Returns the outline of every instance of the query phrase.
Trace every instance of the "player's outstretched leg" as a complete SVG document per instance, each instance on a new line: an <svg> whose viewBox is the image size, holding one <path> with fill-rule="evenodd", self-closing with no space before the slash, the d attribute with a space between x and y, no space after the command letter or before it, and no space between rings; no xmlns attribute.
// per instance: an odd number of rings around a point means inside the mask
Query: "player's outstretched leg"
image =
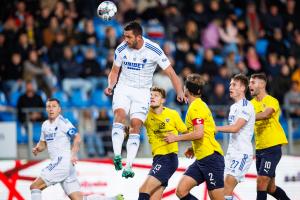
<svg viewBox="0 0 300 200"><path fill-rule="evenodd" d="M138 134L129 134L129 135L126 148L127 148L127 160L125 169L123 170L122 177L129 178L135 177L134 176L134 171L133 173L132 168L133 160L135 159L140 143L140 135Z"/></svg>
<svg viewBox="0 0 300 200"><path fill-rule="evenodd" d="M124 139L124 125L121 123L113 123L112 132L112 139L114 154L115 155L114 160L113 159L114 165L116 170L121 170L122 168L122 159L121 154L122 146Z"/></svg>

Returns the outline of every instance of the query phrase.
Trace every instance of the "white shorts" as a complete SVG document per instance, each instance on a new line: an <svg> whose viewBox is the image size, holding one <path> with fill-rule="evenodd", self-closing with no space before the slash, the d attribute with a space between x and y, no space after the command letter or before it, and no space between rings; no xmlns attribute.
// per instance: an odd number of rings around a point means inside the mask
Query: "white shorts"
<svg viewBox="0 0 300 200"><path fill-rule="evenodd" d="M138 118L144 122L147 116L149 110L150 102L150 89L144 88L136 88L118 84L114 90L113 100L112 105L113 111L120 108L125 110L126 114L130 114L130 119L134 118Z"/></svg>
<svg viewBox="0 0 300 200"><path fill-rule="evenodd" d="M74 192L80 191L80 185L78 180L77 179L75 167L72 164L69 157L65 158L61 156L57 158L51 161L51 162L48 166L43 169L40 176L46 184L48 186L55 185L53 184L60 183L63 189L67 195L69 195Z"/></svg>
<svg viewBox="0 0 300 200"><path fill-rule="evenodd" d="M225 157L225 175L230 175L235 177L238 182L240 182L244 181L246 173L247 173L251 165L253 160L253 156L252 154L248 154L236 153L235 154L227 153Z"/></svg>

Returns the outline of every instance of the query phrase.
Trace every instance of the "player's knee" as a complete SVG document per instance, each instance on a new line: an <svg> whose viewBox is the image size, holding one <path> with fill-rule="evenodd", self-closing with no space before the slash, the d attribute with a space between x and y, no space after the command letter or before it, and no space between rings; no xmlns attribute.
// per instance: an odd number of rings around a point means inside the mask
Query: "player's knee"
<svg viewBox="0 0 300 200"><path fill-rule="evenodd" d="M188 193L189 192L184 189L185 188L178 187L176 189L176 196L179 198L185 197Z"/></svg>
<svg viewBox="0 0 300 200"><path fill-rule="evenodd" d="M117 109L116 111L115 109L114 116L114 122L118 123L122 123L124 124L126 119L126 115L125 111L121 109Z"/></svg>
<svg viewBox="0 0 300 200"><path fill-rule="evenodd" d="M267 190L268 185L270 178L265 176L259 176L257 179L257 188L259 191L263 191Z"/></svg>

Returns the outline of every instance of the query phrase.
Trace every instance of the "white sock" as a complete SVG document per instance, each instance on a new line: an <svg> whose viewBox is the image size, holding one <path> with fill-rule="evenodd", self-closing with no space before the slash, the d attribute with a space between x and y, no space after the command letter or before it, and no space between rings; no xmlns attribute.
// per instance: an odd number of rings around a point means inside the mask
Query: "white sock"
<svg viewBox="0 0 300 200"><path fill-rule="evenodd" d="M124 139L124 125L120 123L113 123L112 132L112 139L114 154L115 156L120 155L121 155L122 146Z"/></svg>
<svg viewBox="0 0 300 200"><path fill-rule="evenodd" d="M42 200L41 191L42 190L36 189L32 189L31 192L31 200Z"/></svg>
<svg viewBox="0 0 300 200"><path fill-rule="evenodd" d="M135 159L140 143L140 135L138 134L129 134L129 138L128 139L126 149L127 147L127 155L126 166L127 168L132 166L133 160Z"/></svg>
<svg viewBox="0 0 300 200"><path fill-rule="evenodd" d="M233 196L224 196L225 200L233 200Z"/></svg>

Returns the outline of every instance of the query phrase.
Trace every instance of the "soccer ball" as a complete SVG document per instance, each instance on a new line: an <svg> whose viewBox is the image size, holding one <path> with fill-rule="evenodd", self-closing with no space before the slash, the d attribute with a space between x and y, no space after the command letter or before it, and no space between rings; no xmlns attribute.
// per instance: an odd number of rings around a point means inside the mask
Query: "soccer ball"
<svg viewBox="0 0 300 200"><path fill-rule="evenodd" d="M115 4L111 1L102 1L104 2L100 3L97 9L97 15L101 18L106 21L111 20L114 15L116 14L117 10L117 8Z"/></svg>

